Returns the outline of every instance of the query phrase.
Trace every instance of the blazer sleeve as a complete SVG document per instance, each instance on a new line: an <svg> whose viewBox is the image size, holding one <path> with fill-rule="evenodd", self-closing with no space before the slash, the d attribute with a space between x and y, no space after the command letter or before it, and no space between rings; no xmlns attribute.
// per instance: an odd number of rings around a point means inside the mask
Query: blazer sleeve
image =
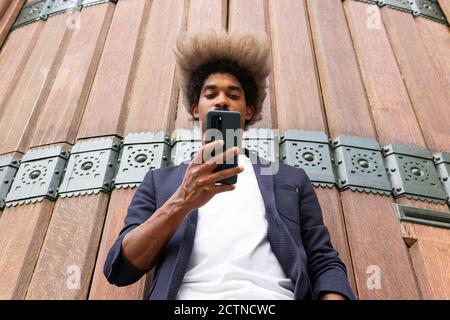
<svg viewBox="0 0 450 320"><path fill-rule="evenodd" d="M109 283L119 286L124 286L132 284L138 280L150 270L141 270L134 266L122 253L122 242L124 238L128 233L151 217L152 214L156 211L155 194L153 179L153 171L148 171L144 179L137 189L128 208L127 214L124 222L124 226L120 232L118 237L113 245L110 249L105 262L103 272Z"/></svg>
<svg viewBox="0 0 450 320"><path fill-rule="evenodd" d="M322 292L337 292L353 300L355 297L349 284L346 267L339 257L337 252L332 246L329 233L327 227L324 225L322 213L317 196L311 183L309 178L304 170L300 170L304 181L299 199L301 236L307 256L307 269L311 282L314 297L318 298Z"/></svg>

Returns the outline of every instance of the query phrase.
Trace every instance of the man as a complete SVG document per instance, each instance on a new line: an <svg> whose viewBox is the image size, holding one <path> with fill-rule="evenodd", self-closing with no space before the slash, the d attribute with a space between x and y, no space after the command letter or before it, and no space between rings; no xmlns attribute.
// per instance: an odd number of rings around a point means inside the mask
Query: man
<svg viewBox="0 0 450 320"><path fill-rule="evenodd" d="M304 170L281 164L272 175L263 175L262 170L266 167L258 157L256 163L251 163L249 150L242 154L238 148L231 148L208 160L203 157L224 143L219 141L204 145L191 160L177 166L149 171L137 190L129 207L124 226L106 259L104 272L109 282L121 286L133 283L155 266L155 273L148 299L353 299L354 295L348 283L346 269L332 245L314 189ZM270 71L268 43L263 39L254 35L211 31L206 33L184 34L178 38L176 53L182 89L188 110L196 120L201 120L204 133L206 113L213 108L241 112L241 130L259 119L265 92L265 82ZM239 166L214 173L219 161L225 161L238 154ZM234 185L219 184L215 182L238 174L238 182Z"/></svg>

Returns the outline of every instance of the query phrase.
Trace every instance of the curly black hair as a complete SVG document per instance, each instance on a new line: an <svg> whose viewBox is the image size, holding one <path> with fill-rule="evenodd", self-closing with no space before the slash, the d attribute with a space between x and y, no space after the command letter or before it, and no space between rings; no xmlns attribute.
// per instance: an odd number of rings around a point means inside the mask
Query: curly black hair
<svg viewBox="0 0 450 320"><path fill-rule="evenodd" d="M239 64L234 61L227 59L220 59L207 62L199 67L192 74L187 84L187 96L190 106L197 104L200 98L201 90L207 78L214 73L227 73L233 75L240 83L244 92L246 104L248 106L255 106L258 100L256 83L247 70L239 66ZM247 120L246 123L250 121L251 120Z"/></svg>

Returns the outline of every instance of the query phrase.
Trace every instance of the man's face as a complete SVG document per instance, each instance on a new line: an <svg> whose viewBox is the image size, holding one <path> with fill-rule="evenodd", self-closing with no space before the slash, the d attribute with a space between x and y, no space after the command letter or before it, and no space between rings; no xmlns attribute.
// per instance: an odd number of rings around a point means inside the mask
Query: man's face
<svg viewBox="0 0 450 320"><path fill-rule="evenodd" d="M241 129L244 130L246 120L252 119L254 111L254 106L247 106L246 103L244 92L240 83L236 78L236 77L228 73L212 73L205 81L201 90L198 104L192 106L192 113L194 117L202 121L202 132L205 132L206 120L206 113L210 110L214 109L219 110L236 111L241 113Z"/></svg>

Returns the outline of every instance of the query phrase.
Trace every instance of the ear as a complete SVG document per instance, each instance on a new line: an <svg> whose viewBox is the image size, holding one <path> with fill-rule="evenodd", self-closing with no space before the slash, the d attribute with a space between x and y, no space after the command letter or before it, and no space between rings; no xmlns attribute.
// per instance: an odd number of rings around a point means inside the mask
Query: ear
<svg viewBox="0 0 450 320"><path fill-rule="evenodd" d="M245 119L247 120L251 120L253 117L255 110L256 109L252 106L247 106L246 108L246 112Z"/></svg>
<svg viewBox="0 0 450 320"><path fill-rule="evenodd" d="M191 113L195 119L199 119L198 105L197 104L193 104L191 107Z"/></svg>

